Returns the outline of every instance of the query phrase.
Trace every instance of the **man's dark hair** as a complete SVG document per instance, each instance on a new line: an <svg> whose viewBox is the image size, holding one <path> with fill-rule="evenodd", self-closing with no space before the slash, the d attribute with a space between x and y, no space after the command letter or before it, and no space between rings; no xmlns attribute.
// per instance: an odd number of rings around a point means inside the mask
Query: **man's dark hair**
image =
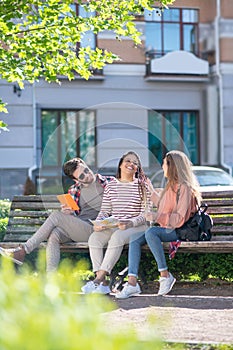
<svg viewBox="0 0 233 350"><path fill-rule="evenodd" d="M66 176L67 176L72 179L74 179L73 174L75 170L76 170L79 165L80 164L84 164L84 161L80 158L73 158L66 162L63 166L63 170Z"/></svg>

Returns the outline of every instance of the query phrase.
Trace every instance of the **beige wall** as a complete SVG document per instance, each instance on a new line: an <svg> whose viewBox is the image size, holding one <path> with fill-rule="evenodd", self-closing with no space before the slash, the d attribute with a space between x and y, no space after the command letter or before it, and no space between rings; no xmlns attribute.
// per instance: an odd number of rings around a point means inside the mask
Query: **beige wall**
<svg viewBox="0 0 233 350"><path fill-rule="evenodd" d="M125 40L125 39L121 41L108 39L98 39L98 47L105 49L107 49L113 52L121 57L122 61L117 62L120 63L142 64L146 63L145 62L145 55L144 50L142 45L135 47L135 46L131 40Z"/></svg>
<svg viewBox="0 0 233 350"><path fill-rule="evenodd" d="M221 0L221 16L225 18L231 18L232 20L233 16L233 1L231 0Z"/></svg>
<svg viewBox="0 0 233 350"><path fill-rule="evenodd" d="M220 41L221 58L221 62L228 62L232 63L233 61L233 38L222 38Z"/></svg>

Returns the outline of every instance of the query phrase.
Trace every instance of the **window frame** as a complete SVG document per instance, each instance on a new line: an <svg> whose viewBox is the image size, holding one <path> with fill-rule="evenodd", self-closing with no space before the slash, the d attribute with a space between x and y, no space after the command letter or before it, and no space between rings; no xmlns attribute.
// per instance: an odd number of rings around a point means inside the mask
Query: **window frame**
<svg viewBox="0 0 233 350"><path fill-rule="evenodd" d="M96 146L97 142L97 127L96 123L97 115L96 117L97 111L95 109L91 110L76 109L68 108L70 109L64 108L41 108L40 113L40 136L41 158L40 156L41 162L41 169L50 171L54 170L56 174L57 170L61 169L64 162L62 158L62 137L61 132L58 134L57 139L57 164L55 165L51 165L43 164L42 157L44 151L43 138L43 126L42 115L44 111L51 112L57 112L56 128L60 126L61 125L62 117L62 113L73 112L77 113L85 111L88 112L93 112L94 114L94 123L93 127L94 137L94 144L95 150L93 159L93 163L89 165L96 168L97 160ZM80 144L81 143L76 141L76 156L79 157L81 152L81 148ZM80 127L79 123L76 122L76 126L75 130L76 136L79 132ZM77 116L79 120L80 116L79 117ZM66 152L68 151L67 149Z"/></svg>
<svg viewBox="0 0 233 350"><path fill-rule="evenodd" d="M145 45L146 55L150 58L158 58L163 56L170 52L175 50L171 50L165 51L164 42L165 41L164 36L165 28L163 27L167 24L179 24L179 36L180 46L179 50L184 50L192 53L197 56L200 54L199 49L199 9L195 8L174 8L166 10L166 8L163 12L157 13L160 11L156 8L154 8L154 11L160 19L159 21L154 20L151 14L151 20L147 19L144 15L145 27L145 37L147 37L147 23L156 23L160 24L160 30L161 32L159 41L161 42L161 46L160 51L153 48L148 50L146 46L146 38L145 41ZM185 45L185 26L189 25L193 25L196 29L195 31L196 35L196 42L195 49L188 51L184 49ZM177 9L179 12L179 21L164 20L164 11L172 11ZM192 11L196 11L197 20L192 22L183 21L183 11L188 11L188 10Z"/></svg>

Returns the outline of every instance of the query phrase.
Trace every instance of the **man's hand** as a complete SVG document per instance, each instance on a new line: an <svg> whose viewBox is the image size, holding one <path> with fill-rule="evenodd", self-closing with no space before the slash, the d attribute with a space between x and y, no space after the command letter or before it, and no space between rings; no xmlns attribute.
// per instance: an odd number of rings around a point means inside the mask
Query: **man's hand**
<svg viewBox="0 0 233 350"><path fill-rule="evenodd" d="M61 212L64 214L71 215L74 213L74 209L73 211L69 206L65 205L61 205Z"/></svg>

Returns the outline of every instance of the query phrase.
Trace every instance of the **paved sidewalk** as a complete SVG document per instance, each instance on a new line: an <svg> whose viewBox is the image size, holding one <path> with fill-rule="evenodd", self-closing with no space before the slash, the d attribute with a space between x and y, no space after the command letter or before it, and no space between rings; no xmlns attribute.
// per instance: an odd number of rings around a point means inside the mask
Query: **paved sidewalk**
<svg viewBox="0 0 233 350"><path fill-rule="evenodd" d="M192 343L220 343L233 344L233 297L202 296L178 295L157 296L156 294L142 294L139 296L123 300L116 300L114 296L110 296L116 306L116 310L103 315L107 326L111 323L113 329L121 330L126 332L128 327L133 327L141 339L146 339L154 337L160 337L166 341Z"/></svg>

